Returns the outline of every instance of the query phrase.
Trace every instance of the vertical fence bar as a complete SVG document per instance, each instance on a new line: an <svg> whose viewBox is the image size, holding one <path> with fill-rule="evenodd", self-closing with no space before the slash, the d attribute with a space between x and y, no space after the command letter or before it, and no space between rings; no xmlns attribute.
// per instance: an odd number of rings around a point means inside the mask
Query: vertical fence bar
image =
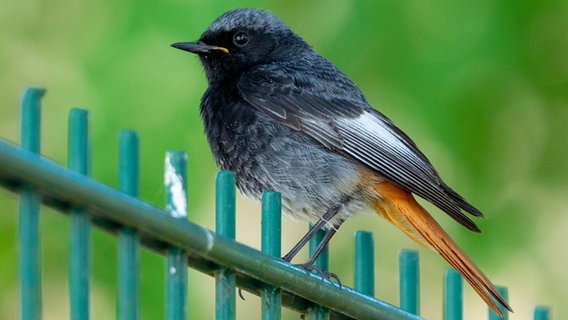
<svg viewBox="0 0 568 320"><path fill-rule="evenodd" d="M171 320L180 320L186 318L187 280L187 258L180 248L174 247L169 247L166 253L166 319ZM187 155L181 151L170 151L166 153L165 166L165 176L164 176L166 191L166 210L174 217L180 219L187 219L187 185L186 181Z"/></svg>
<svg viewBox="0 0 568 320"><path fill-rule="evenodd" d="M267 191L263 193L262 197L261 246L262 252L277 257L281 257L281 198L279 193L271 191ZM266 285L261 290L261 316L263 320L281 320L281 293L279 288Z"/></svg>
<svg viewBox="0 0 568 320"><path fill-rule="evenodd" d="M216 232L221 235L233 239L235 238L235 180L234 173L227 171L220 171L216 177ZM235 275L231 274L229 269L221 269L215 273L216 287L216 320L222 320L235 319L236 305L235 296L236 280Z"/></svg>
<svg viewBox="0 0 568 320"><path fill-rule="evenodd" d="M503 317L499 317L494 311L489 308L489 320L507 320L508 318L508 310L507 310L503 307L499 305L498 304L499 309L503 312L504 316ZM498 291L503 297L507 302L508 300L508 291L506 287L498 286L496 286L496 287Z"/></svg>
<svg viewBox="0 0 568 320"><path fill-rule="evenodd" d="M375 293L374 282L375 282L374 271L374 252L373 233L366 231L357 231L355 234L354 247L355 245L354 278L354 284L355 290L372 297Z"/></svg>
<svg viewBox="0 0 568 320"><path fill-rule="evenodd" d="M329 313L328 309L322 306L314 304L309 310L307 319L312 320L320 320L329 319ZM326 245L313 265L323 272L326 272L329 268L329 245ZM309 242L309 256L311 256L319 244L325 236L325 230L319 230Z"/></svg>
<svg viewBox="0 0 568 320"><path fill-rule="evenodd" d="M89 254L90 217L84 208L78 207L70 209L70 239L69 243L70 265L69 279L70 311L71 319L76 320L85 320L89 319L89 279L90 269ZM88 175L89 168L88 125L88 111L75 108L69 112L68 155L68 167L84 175Z"/></svg>
<svg viewBox="0 0 568 320"><path fill-rule="evenodd" d="M400 280L400 308L412 314L419 315L419 275L418 264L419 260L417 251L412 250L401 250L399 256Z"/></svg>
<svg viewBox="0 0 568 320"><path fill-rule="evenodd" d="M456 270L452 269L448 269L445 273L444 278L444 320L461 320L463 316L463 288L462 283L463 281L461 276Z"/></svg>
<svg viewBox="0 0 568 320"><path fill-rule="evenodd" d="M548 307L544 306L535 306L533 313L533 319L536 320L549 320L550 318L550 310Z"/></svg>
<svg viewBox="0 0 568 320"><path fill-rule="evenodd" d="M19 213L19 271L20 293L20 313L21 319L40 319L42 311L40 251L39 238L39 204L40 200L38 194L31 188L23 186L20 194ZM39 153L40 149L40 119L41 115L40 100L46 90L39 88L27 88L23 93L22 97L21 114L21 142L22 148L32 152Z"/></svg>
<svg viewBox="0 0 568 320"><path fill-rule="evenodd" d="M139 319L139 237L135 229L128 227L123 227L119 232L119 247L118 294L118 319L123 320ZM124 192L132 196L138 196L139 163L138 156L138 137L136 132L131 130L121 130L119 136L119 189Z"/></svg>

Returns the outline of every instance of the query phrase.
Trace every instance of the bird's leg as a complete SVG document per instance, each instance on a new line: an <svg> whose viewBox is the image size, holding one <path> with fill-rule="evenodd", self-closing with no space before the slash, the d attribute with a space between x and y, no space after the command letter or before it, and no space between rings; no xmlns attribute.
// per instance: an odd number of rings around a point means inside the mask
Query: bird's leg
<svg viewBox="0 0 568 320"><path fill-rule="evenodd" d="M339 220L338 224L334 224L332 228L329 228L326 232L324 236L308 260L304 265L310 266L314 264L316 260L321 253L332 237L337 231L343 222L343 220Z"/></svg>
<svg viewBox="0 0 568 320"><path fill-rule="evenodd" d="M300 240L283 258L285 261L290 262L293 258L308 242L316 233L318 231L324 227L337 213L339 210L339 206L332 208L325 213L312 227ZM330 239L333 234L329 236ZM318 251L321 252L323 248ZM329 229L333 231L333 228Z"/></svg>
<svg viewBox="0 0 568 320"><path fill-rule="evenodd" d="M337 231L343 222L344 220L339 219L337 223L333 225L333 227L327 230L324 236L308 260L303 264L299 266L308 271L312 271L314 270L318 273L324 278L330 279L331 278L335 279L341 289L342 285L339 278L336 274L326 271L321 271L318 267L314 266L316 260L321 253L332 237Z"/></svg>

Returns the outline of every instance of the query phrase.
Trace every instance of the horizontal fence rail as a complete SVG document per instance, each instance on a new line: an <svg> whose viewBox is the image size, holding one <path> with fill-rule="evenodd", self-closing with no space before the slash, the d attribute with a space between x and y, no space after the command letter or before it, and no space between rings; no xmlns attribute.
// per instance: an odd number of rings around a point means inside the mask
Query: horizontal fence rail
<svg viewBox="0 0 568 320"><path fill-rule="evenodd" d="M116 234L122 225L139 230L142 243L149 248L162 252L171 245L181 248L188 256L188 263L191 267L212 276L224 267L229 268L237 278L237 284L246 290L258 295L262 289L261 282L281 288L283 305L301 312L306 312L308 307L313 302L350 317L362 319L420 319L389 304L364 295L347 287L337 290L337 285L318 276L307 273L301 268L291 265L278 258L263 253L188 221L174 218L165 211L78 173L65 168L53 162L5 141L0 140L0 183L13 190L23 185L30 186L38 190L44 203L66 213L68 208L82 206L91 214L93 223Z"/></svg>
<svg viewBox="0 0 568 320"><path fill-rule="evenodd" d="M90 226L94 225L116 235L119 242L119 276L117 314L118 319L139 319L139 245L144 246L166 256L166 319L186 319L187 266L214 277L216 281L216 319L235 319L236 286L261 297L261 319L281 319L281 307L293 309L310 319L420 319L418 253L404 249L400 255L400 308L374 298L374 262L372 233L360 230L355 234L354 289L322 278L321 274L307 272L280 259L281 201L278 192L263 192L261 252L235 241L235 182L233 173L224 171L218 173L216 180L216 233L187 220L186 154L180 151L171 151L166 154L164 173L166 208L161 209L138 199L138 137L135 131L124 130L119 133L119 190L89 178L88 113L84 110L72 108L69 118L69 169L39 155L40 99L44 89L31 88L25 91L22 103L22 146L0 139L0 185L20 194L19 255L20 277L20 314L23 319L41 319L41 273L39 257L39 208L40 202L70 216L70 272L69 276L71 319L89 319ZM462 277L451 269L444 276L444 320L462 319ZM328 269L328 252L326 247L314 264L322 273ZM534 310L533 319L549 320L549 309L538 305ZM323 235L320 231L310 242L310 250L314 250ZM490 311L489 319L501 319ZM498 288L506 295L506 288Z"/></svg>

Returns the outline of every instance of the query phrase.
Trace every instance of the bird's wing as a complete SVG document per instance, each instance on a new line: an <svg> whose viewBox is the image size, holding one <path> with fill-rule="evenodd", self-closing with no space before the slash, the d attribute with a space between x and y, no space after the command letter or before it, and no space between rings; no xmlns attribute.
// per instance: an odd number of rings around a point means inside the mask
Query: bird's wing
<svg viewBox="0 0 568 320"><path fill-rule="evenodd" d="M443 182L426 157L418 149L412 140L383 115L369 106L358 89L345 77L341 78L338 85L336 80L323 77L310 84L305 80L277 66L265 65L246 72L242 75L237 84L238 89L243 99L274 120L306 134L331 150L345 154L409 191L429 201L447 213L468 229L479 232L478 228L472 220L463 213L462 209L476 216L482 216L481 212L472 206ZM346 94L341 97L342 88L357 91L350 95ZM348 96L355 96L350 100Z"/></svg>

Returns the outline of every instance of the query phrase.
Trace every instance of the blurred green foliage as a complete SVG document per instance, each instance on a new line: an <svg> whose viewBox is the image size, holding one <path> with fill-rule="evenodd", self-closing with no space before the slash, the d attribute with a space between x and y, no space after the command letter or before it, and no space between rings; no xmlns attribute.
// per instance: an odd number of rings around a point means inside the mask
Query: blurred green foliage
<svg viewBox="0 0 568 320"><path fill-rule="evenodd" d="M567 258L566 251L568 220L568 152L566 145L568 118L568 1L562 1L382 1L244 1L240 2L180 1L0 1L0 137L18 142L18 96L24 86L39 85L49 89L43 103L42 154L65 164L67 114L72 105L89 109L92 138L92 177L110 185L117 186L117 132L122 128L133 128L141 134L141 198L163 207L162 169L164 152L175 148L189 152L190 218L212 229L211 204L214 163L204 137L198 110L199 99L207 85L197 58L169 47L172 42L195 40L214 18L231 7L248 6L270 9L325 56L335 63L360 86L372 104L405 130L428 155L446 181L487 214L480 223L484 235L471 235L434 209L433 213L491 277L510 287L511 304L520 318L527 318L531 303L552 303L556 315L568 313L564 299L568 297ZM68 318L66 307L67 218L46 209L42 219L45 313L47 319ZM2 190L0 200L3 213L0 222L0 258L3 270L0 274L0 319L14 318L17 313L16 256L17 197ZM93 231L93 319L104 319L114 316L116 277L116 246L113 236ZM152 253L142 252L142 319L163 318L163 260ZM409 244L402 235L376 223L378 250L397 250ZM332 246L332 266L347 274L352 267L341 263L341 257L351 252L349 231L342 231ZM213 291L210 287L190 289L190 313L193 318L212 317L201 293ZM439 319L440 307L422 299L423 315ZM440 278L424 270L423 288L439 287ZM378 296L397 304L396 291L382 287ZM425 265L432 263L445 267L434 254L427 253ZM369 228L369 222L355 223L353 228ZM190 271L190 284L210 280L196 280ZM378 270L380 279L393 277Z"/></svg>

